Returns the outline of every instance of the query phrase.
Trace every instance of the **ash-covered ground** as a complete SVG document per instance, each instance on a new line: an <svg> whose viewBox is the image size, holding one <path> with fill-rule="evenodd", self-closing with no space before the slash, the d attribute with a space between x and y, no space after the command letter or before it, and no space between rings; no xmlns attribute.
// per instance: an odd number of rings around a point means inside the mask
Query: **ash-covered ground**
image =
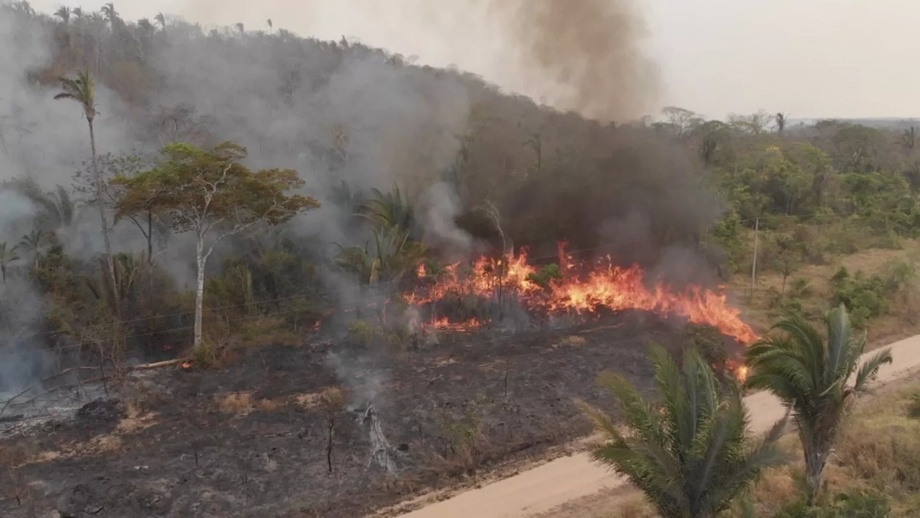
<svg viewBox="0 0 920 518"><path fill-rule="evenodd" d="M504 334L483 332L442 336L438 343L413 351L374 351L341 342L246 349L219 370L185 371L178 367L140 373L110 390L109 400L96 384L75 392L57 391L9 407L4 414L23 416L0 424L0 517L56 516L134 518L158 516L205 517L357 517L392 505L421 492L462 482L506 462L539 456L549 448L590 433L590 426L574 403L577 398L604 405L610 402L594 382L600 370L620 371L643 388L651 386L647 347L654 342L676 351L688 342L684 325L646 313L629 311L562 330ZM333 431L330 474L329 429Z"/></svg>

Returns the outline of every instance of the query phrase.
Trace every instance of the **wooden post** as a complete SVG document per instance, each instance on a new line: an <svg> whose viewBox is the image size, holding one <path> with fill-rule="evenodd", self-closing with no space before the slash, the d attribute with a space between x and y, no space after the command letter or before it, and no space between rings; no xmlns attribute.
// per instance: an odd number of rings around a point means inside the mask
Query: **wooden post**
<svg viewBox="0 0 920 518"><path fill-rule="evenodd" d="M759 218L755 220L755 224L754 247L751 278L751 286L750 297L752 301L753 299L756 280L757 260L758 256L759 234Z"/></svg>

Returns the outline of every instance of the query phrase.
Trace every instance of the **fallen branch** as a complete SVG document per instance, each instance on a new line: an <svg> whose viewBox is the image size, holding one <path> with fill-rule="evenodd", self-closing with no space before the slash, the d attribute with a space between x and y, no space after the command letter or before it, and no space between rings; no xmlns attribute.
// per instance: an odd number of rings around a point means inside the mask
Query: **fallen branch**
<svg viewBox="0 0 920 518"><path fill-rule="evenodd" d="M33 384L17 394L13 396L5 402L2 408L0 408L0 416L4 415L3 414L12 402L30 391L34 388L40 384Z"/></svg>
<svg viewBox="0 0 920 518"><path fill-rule="evenodd" d="M77 368L69 368L45 378L39 382L31 385L19 393L8 399L0 409L0 418L13 401L41 386L45 383L51 380L74 370L89 369L86 367L79 367ZM106 381L106 377L99 377L86 380L80 380L76 383L57 386L39 393L37 395L20 405L24 405L36 400L42 396L63 388L70 388L81 385L83 383L93 383L102 381Z"/></svg>
<svg viewBox="0 0 920 518"><path fill-rule="evenodd" d="M167 360L163 361L139 365L129 367L128 370L146 370L159 368L171 366L176 365L181 363L186 360L180 358L180 359Z"/></svg>

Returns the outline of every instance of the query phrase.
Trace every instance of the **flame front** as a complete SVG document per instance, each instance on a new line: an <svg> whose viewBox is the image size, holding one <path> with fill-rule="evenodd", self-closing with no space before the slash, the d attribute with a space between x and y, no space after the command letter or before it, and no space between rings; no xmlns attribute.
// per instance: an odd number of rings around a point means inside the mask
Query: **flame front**
<svg viewBox="0 0 920 518"><path fill-rule="evenodd" d="M609 256L592 262L577 262L560 246L558 271L547 274L529 263L526 253L515 254L510 252L499 258L479 258L465 274L461 274L460 264L451 264L438 273L428 272L423 265L418 268L419 287L404 296L407 302L414 305L434 305L453 298L476 297L492 300L514 297L523 306L533 313L588 315L603 310L639 309L666 315L679 315L694 323L709 325L745 344L755 341L758 335L740 318L740 311L729 304L724 293L693 286L680 291L671 290L665 283L647 284L644 270L636 265L626 268L615 265ZM443 329L466 329L482 325L483 320L468 318L456 323L442 315L431 322L432 327Z"/></svg>

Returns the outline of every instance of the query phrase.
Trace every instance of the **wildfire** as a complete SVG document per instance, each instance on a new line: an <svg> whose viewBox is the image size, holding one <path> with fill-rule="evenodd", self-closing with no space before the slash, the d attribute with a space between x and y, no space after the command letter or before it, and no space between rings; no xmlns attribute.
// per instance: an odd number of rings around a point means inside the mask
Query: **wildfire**
<svg viewBox="0 0 920 518"><path fill-rule="evenodd" d="M663 283L647 284L644 272L640 266L623 267L615 265L610 257L588 262L578 262L560 246L558 268L538 268L528 262L527 254L510 252L499 258L479 258L467 272L461 272L461 264L452 264L437 272L429 272L423 265L418 268L419 287L404 296L407 302L415 306L431 305L435 307L451 300L460 301L472 296L500 303L514 299L530 312L548 315L560 314L579 315L594 314L601 310L639 309L666 315L679 315L694 323L714 326L725 334L747 344L757 340L757 334L741 319L739 310L729 305L726 294L697 287L676 291ZM484 324L482 319L466 319L458 324L443 316L433 319L431 326L440 329L466 329Z"/></svg>

